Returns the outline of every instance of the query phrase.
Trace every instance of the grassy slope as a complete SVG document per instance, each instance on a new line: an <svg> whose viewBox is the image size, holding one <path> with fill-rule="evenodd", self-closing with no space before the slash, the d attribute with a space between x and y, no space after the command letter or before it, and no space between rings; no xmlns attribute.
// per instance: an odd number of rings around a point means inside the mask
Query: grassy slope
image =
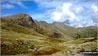
<svg viewBox="0 0 98 56"><path fill-rule="evenodd" d="M63 46L65 48L63 50L54 54L51 55L55 56L60 55L64 55L68 56L69 54L73 56L75 56L76 55L76 56L80 56L80 54L79 53L81 51L96 51L97 47L97 39L95 38L80 38L82 39L77 39L66 42L58 44L60 45L58 46ZM76 54L79 54L79 55L78 55Z"/></svg>
<svg viewBox="0 0 98 56"><path fill-rule="evenodd" d="M96 26L92 26L90 27L78 28L76 29L79 31L78 35L79 33L80 37L83 37L81 38L86 37L96 37L97 35L97 27Z"/></svg>
<svg viewBox="0 0 98 56"><path fill-rule="evenodd" d="M49 24L43 21L42 22L40 21L41 22L35 21L36 24L39 25L40 29L41 28L43 29L39 32L42 32L43 35L46 35L50 37L57 38L63 38L63 37L60 32L57 31L57 30L49 28L52 26L49 26Z"/></svg>
<svg viewBox="0 0 98 56"><path fill-rule="evenodd" d="M62 42L64 42L58 39L55 39L44 36L42 37L31 35L26 34L22 33L18 33L13 31L10 31L2 29L2 37L1 35L2 39L1 37L2 43L1 42L2 48L1 47L2 54L8 54L6 55L11 54L22 54L20 53L25 54L39 54L37 55L41 54L39 55L44 54L44 55L47 54L51 54L56 52L59 51L59 48L55 48L58 43ZM36 51L31 50L34 48L38 48L39 51L38 52Z"/></svg>
<svg viewBox="0 0 98 56"><path fill-rule="evenodd" d="M1 35L2 39L1 37L2 43L1 42L2 48L1 47L2 54L22 54L20 53L24 54L23 53L29 54L27 53L30 52L30 54L51 54L60 50L57 49L49 46L53 46L60 42L64 42L58 38L59 39L53 38L51 38L38 33L39 32L33 31L33 30L22 26L10 24L3 22L2 21L1 27L2 25L2 29L0 30L2 30ZM32 49L35 48L39 48L37 49L41 51L38 52L34 52ZM47 46L48 49L44 51L44 46L46 48ZM50 51L47 50L51 49L50 50ZM46 53L49 52L51 53Z"/></svg>
<svg viewBox="0 0 98 56"><path fill-rule="evenodd" d="M70 40L71 39L72 40L74 36L77 32L78 31L74 28L66 25L62 23L56 22L58 23L54 23L52 24L57 31L61 32L65 39Z"/></svg>
<svg viewBox="0 0 98 56"><path fill-rule="evenodd" d="M73 30L75 30L74 28L70 27L58 22L56 23L54 23L50 24L44 21L40 21L39 23L42 28L43 26L46 30L47 28L51 30L49 31L54 30L55 30L62 34L62 39L65 40L72 40L73 39L72 36L69 35L73 35L71 34L75 32ZM73 31L69 32L69 30L71 30Z"/></svg>
<svg viewBox="0 0 98 56"><path fill-rule="evenodd" d="M40 55L46 55L44 54L48 55L52 54L54 56L61 55L59 54L64 55L68 55L68 50L71 55L72 55L77 53L81 51L93 51L97 48L97 44L95 43L97 43L96 39L92 38L86 38L76 39L69 41L64 41L57 39L50 38L46 36L42 36L38 35L38 36L34 34L33 36L33 34L29 34L22 32L19 33L19 32L11 30L3 29L2 28L2 32L1 36L2 35L1 37L2 41L1 46L2 44L2 49L1 49L3 54L12 54L25 55L23 54L28 55L33 55L31 54ZM33 48L38 48L38 51L33 51Z"/></svg>
<svg viewBox="0 0 98 56"><path fill-rule="evenodd" d="M6 17L2 17L0 18L2 22L6 22L4 23L8 22L7 25L9 23L15 25L13 24L21 26L32 29L37 32L43 35L45 35L51 37L58 38L63 36L57 31L52 29L46 28L42 26L40 26L40 24L36 21L31 18L33 17L30 17L30 16L23 13L19 13L21 14L18 14ZM5 28L6 28L6 27L5 26ZM18 29L18 31L19 31L19 30Z"/></svg>
<svg viewBox="0 0 98 56"><path fill-rule="evenodd" d="M52 29L56 30L57 31L63 35L63 39L66 40L71 40L75 38L79 38L77 37L80 36L80 38L92 37L96 37L97 35L97 27L96 26L86 27L80 28L76 28L66 25L63 23L59 22L55 22L51 24L48 23L44 21L41 21L39 22L40 26L45 27L47 30L47 28L51 30Z"/></svg>
<svg viewBox="0 0 98 56"><path fill-rule="evenodd" d="M30 28L15 24L4 22L2 20L1 25L1 29L2 27L1 32L2 30L1 35L1 46L2 46L1 48L2 54L8 55L8 54L12 55L10 54L17 55L51 55L56 56L61 54L62 55L66 55L70 54L72 55L80 52L81 51L95 51L95 50L97 47L97 40L94 38L87 38L73 39L69 41L63 40L62 39L64 38L52 38L45 35L41 34L34 30ZM65 33L62 34L69 34L70 32L69 30L72 30L72 33L71 31L72 35L73 35L75 29L74 29L70 27L66 27L63 25L61 25L57 24L56 26L59 31L60 31ZM68 38L72 38L66 35L64 35L66 40L67 38L70 39ZM45 30L44 33L46 32L47 34L47 30ZM52 31L51 29L49 30L48 28L48 31ZM34 48L37 48L37 50L34 50ZM64 32L65 30L67 32ZM47 28L42 28L45 29ZM59 28L60 27L62 28Z"/></svg>

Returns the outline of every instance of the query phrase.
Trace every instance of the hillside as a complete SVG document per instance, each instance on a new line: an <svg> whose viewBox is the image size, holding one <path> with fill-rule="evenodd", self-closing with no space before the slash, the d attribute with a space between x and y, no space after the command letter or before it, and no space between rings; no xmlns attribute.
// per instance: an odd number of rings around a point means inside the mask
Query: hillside
<svg viewBox="0 0 98 56"><path fill-rule="evenodd" d="M79 36L83 38L84 37L97 37L97 26L92 26L90 27L78 28L77 29L79 33L77 34L81 35Z"/></svg>
<svg viewBox="0 0 98 56"><path fill-rule="evenodd" d="M19 14L18 14L6 17L0 17L1 23L1 52L2 55L21 55L19 56L24 55L52 55L50 56L64 55L68 56L69 54L71 55L75 55L80 53L78 52L85 51L96 51L97 47L97 37L96 39L97 35L97 27L93 27L77 28L72 27L59 22L57 22L51 23L51 24L44 21L39 21L33 20L33 18L26 14L22 13L21 13ZM78 39L77 37L77 33L80 37ZM75 52L71 51L74 50L75 50Z"/></svg>
<svg viewBox="0 0 98 56"><path fill-rule="evenodd" d="M1 20L4 23L5 22L6 23L6 22L8 23L11 24L11 25L14 24L14 25L20 25L20 26L26 27L35 30L37 32L41 34L49 36L49 37L61 37L61 34L58 32L54 30L50 30L50 29L44 29L44 27L40 27L40 25L36 21L33 20L32 17L30 17L29 15L23 13L17 14L16 15L8 16L8 17L1 17ZM52 32L50 33L50 32ZM10 22L10 23L9 22ZM56 34L56 35L55 34ZM57 36L56 36L57 35Z"/></svg>
<svg viewBox="0 0 98 56"><path fill-rule="evenodd" d="M97 27L96 26L86 27L79 27L77 28L66 25L64 23L58 22L54 22L50 24L44 21L39 21L41 22L37 22L39 23L41 27L49 28L50 29L54 29L62 34L64 38L65 39L69 40L70 39L77 38L77 35L80 35L80 38L87 37L97 37Z"/></svg>

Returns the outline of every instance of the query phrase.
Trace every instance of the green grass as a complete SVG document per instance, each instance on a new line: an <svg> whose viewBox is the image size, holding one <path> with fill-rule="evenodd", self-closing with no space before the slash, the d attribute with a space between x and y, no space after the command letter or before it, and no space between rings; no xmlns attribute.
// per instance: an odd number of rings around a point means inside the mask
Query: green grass
<svg viewBox="0 0 98 56"><path fill-rule="evenodd" d="M31 29L21 26L15 24L5 23L1 23L1 28L4 29L11 31L15 31L15 32L28 34L38 36L44 36L40 34L32 29Z"/></svg>
<svg viewBox="0 0 98 56"><path fill-rule="evenodd" d="M32 35L33 34L29 35L31 34L20 33L16 32L11 30L12 31L8 30L2 29L1 38L2 36L1 40L2 40L1 44L2 42L1 46L2 44L1 52L2 50L2 54L7 54L7 55L11 54L9 55L13 54L14 55L19 54L23 53L21 54L26 53L28 53L35 52L31 54L36 54L38 52L35 51L36 52L32 51L32 48L40 48L38 49L42 48L42 50L38 51L39 54L42 54L42 52L45 54L45 53L48 54L48 53L46 52L50 52L51 51L51 53L49 53L50 54L52 54L52 48L53 48L53 45L56 45L56 42L60 42L60 40L53 39L46 36L43 37ZM48 51L48 49L44 49L44 47L49 47L47 46L51 46L50 51ZM46 51L42 51L43 50L47 50ZM53 49L54 50L55 50L57 49ZM54 52L56 51L53 51L53 53Z"/></svg>
<svg viewBox="0 0 98 56"><path fill-rule="evenodd" d="M94 41L95 38L93 37L91 38L85 38L75 39L69 43L77 44L80 44L88 42L90 42Z"/></svg>
<svg viewBox="0 0 98 56"><path fill-rule="evenodd" d="M87 43L86 43L82 45L81 44L82 50L79 51L96 51L97 47L97 42L89 42Z"/></svg>
<svg viewBox="0 0 98 56"><path fill-rule="evenodd" d="M59 23L53 25L49 24L49 26L48 25L48 24L44 22L44 24L43 22L41 27L39 23L38 25L38 22L33 24L33 26L27 23L29 19L32 19L30 18L25 19L27 18L23 17L27 15L25 14L18 14L20 15L16 15L9 17L4 17L6 18L2 20L1 25L1 38L2 36L0 43L1 41L1 51L3 55L44 55L59 56L59 54L63 55L68 56L68 52L69 50L70 54L74 54L78 53L82 51L96 51L97 47L97 38L94 38L94 35L96 35L96 30L92 28L91 30L91 28L86 31L87 33L86 35L85 33L85 29L82 29L83 31L81 35L85 37L77 39L75 38L70 37L72 36L76 36L74 35L78 33L77 29L66 25L67 26L63 25L65 24ZM91 35L90 34L89 38L84 38L87 37L88 35L88 31L89 31ZM37 50L32 50L35 48L37 48ZM32 26L33 28L28 27L28 26ZM54 28L51 28L52 26ZM22 24L19 24L20 23ZM50 26L51 25L51 27Z"/></svg>
<svg viewBox="0 0 98 56"><path fill-rule="evenodd" d="M12 30L4 29L3 27L1 34L1 38L2 36L1 40L1 44L2 48L1 47L2 54L9 55L9 54L12 55L10 54L17 55L23 54L26 55L46 55L44 54L49 55L57 55L61 54L68 55L67 51L69 51L71 55L72 53L73 55L73 51L71 50L74 50L74 52L79 53L81 51L95 51L97 44L95 43L97 43L96 39L92 37L93 38L84 38L76 39L68 41L64 40L66 41L59 39L61 38L52 38L45 36L41 36L33 34L29 34L22 32L19 33L19 32ZM33 51L32 48L38 48L39 51Z"/></svg>

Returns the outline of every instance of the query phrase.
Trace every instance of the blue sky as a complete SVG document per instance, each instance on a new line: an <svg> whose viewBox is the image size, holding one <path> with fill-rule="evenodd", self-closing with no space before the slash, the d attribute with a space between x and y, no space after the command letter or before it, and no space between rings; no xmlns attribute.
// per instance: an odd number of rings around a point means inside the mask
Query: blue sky
<svg viewBox="0 0 98 56"><path fill-rule="evenodd" d="M23 13L30 15L34 20L43 21L47 21L48 23L57 22L62 22L71 26L78 27L85 27L98 25L97 24L98 19L97 21L98 18L97 15L98 9L97 0L73 0L75 1L71 0L57 0L59 1L55 0L2 0L1 3L1 16L9 16L14 14Z"/></svg>

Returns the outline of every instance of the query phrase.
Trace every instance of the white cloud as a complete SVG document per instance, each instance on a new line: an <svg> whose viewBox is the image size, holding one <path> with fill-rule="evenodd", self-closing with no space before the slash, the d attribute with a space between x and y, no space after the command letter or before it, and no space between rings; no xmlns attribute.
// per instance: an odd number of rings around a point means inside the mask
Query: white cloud
<svg viewBox="0 0 98 56"><path fill-rule="evenodd" d="M23 3L22 1L16 1L14 0L10 1L12 0L7 1L9 3L5 3L6 1L7 0L2 1L1 4L2 8L6 8L7 9L11 8L15 8L15 5L14 4L18 5L24 8L28 9Z"/></svg>
<svg viewBox="0 0 98 56"><path fill-rule="evenodd" d="M70 22L71 24L69 25L76 27L83 27L94 26L98 24L92 21L94 20L89 20L81 18L77 21Z"/></svg>
<svg viewBox="0 0 98 56"><path fill-rule="evenodd" d="M72 3L64 3L61 7L57 7L55 11L51 13L51 18L53 21L60 22L64 22L69 19L70 20L72 21L75 17L75 14L74 13L70 11L70 7L72 6Z"/></svg>
<svg viewBox="0 0 98 56"><path fill-rule="evenodd" d="M28 9L23 3L22 1L9 1L9 3L16 4L24 8Z"/></svg>
<svg viewBox="0 0 98 56"><path fill-rule="evenodd" d="M81 16L81 15L83 15L84 12L88 14L89 17L90 15L88 12L89 9L85 10L84 7L80 6L74 6L74 8L72 3L63 3L62 6L56 7L56 9L55 10L51 12L51 19L56 22L60 22L69 23L70 26L79 27L83 27L94 26L98 24L92 20L94 19L88 18L87 19L87 15L85 18L85 16ZM93 8L93 9L96 14L96 6L93 5L91 8ZM75 11L72 11L72 7L74 10ZM76 14L74 13L78 13L78 15ZM80 17L78 16L79 14L81 17ZM94 13L93 15L95 15Z"/></svg>
<svg viewBox="0 0 98 56"><path fill-rule="evenodd" d="M89 2L98 1L96 0L34 0L34 1L38 2L45 1L49 1L47 2L52 1L66 1L77 2ZM31 0L30 0L28 1L33 1ZM25 0L26 1L28 0ZM23 0L22 0L22 1L23 1Z"/></svg>
<svg viewBox="0 0 98 56"><path fill-rule="evenodd" d="M95 14L96 13L98 12L98 9L97 5L93 4L91 7Z"/></svg>
<svg viewBox="0 0 98 56"><path fill-rule="evenodd" d="M7 4L2 4L1 7L1 9L9 9L16 8L11 4L5 3Z"/></svg>
<svg viewBox="0 0 98 56"><path fill-rule="evenodd" d="M98 24L98 9L97 5L93 4L91 6L90 12L92 19L92 20Z"/></svg>
<svg viewBox="0 0 98 56"><path fill-rule="evenodd" d="M73 12L74 12L78 14L84 13L85 11L83 7L82 6L78 6L74 8L73 7Z"/></svg>
<svg viewBox="0 0 98 56"><path fill-rule="evenodd" d="M34 2L38 3L38 7L42 9L44 9L55 8L61 5L63 5L61 4L65 2L59 1L60 2L56 1L36 1Z"/></svg>

